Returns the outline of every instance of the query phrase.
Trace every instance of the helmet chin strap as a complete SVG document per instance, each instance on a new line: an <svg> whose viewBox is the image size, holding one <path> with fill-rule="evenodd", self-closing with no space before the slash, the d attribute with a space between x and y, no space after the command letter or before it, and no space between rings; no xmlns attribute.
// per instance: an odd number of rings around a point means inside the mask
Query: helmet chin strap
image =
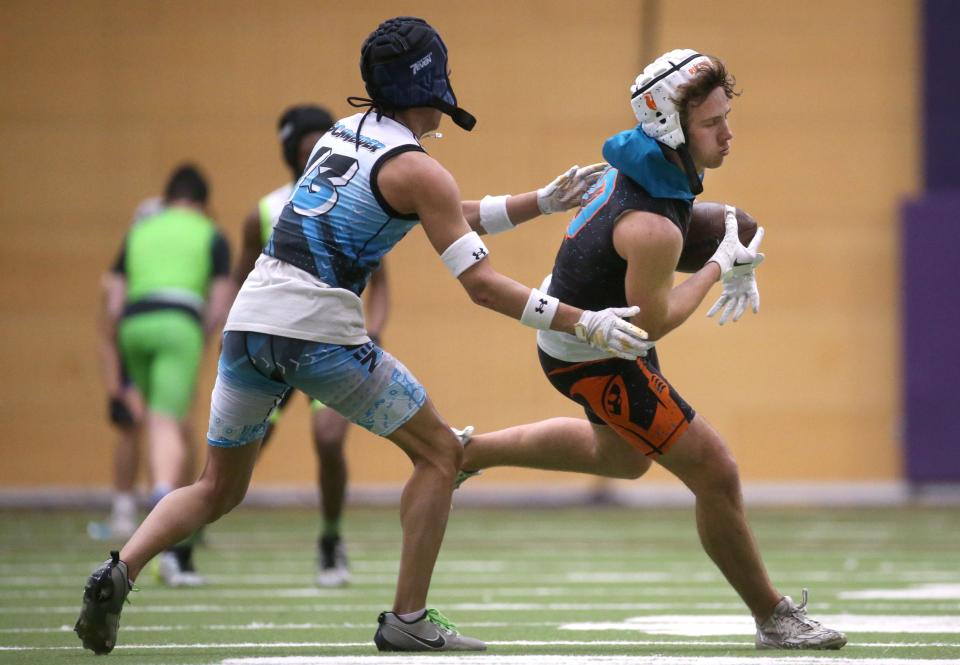
<svg viewBox="0 0 960 665"><path fill-rule="evenodd" d="M477 123L476 118L471 114L463 109L449 103L438 97L433 97L432 104L433 107L450 116L455 124L466 131L471 131Z"/></svg>
<svg viewBox="0 0 960 665"><path fill-rule="evenodd" d="M677 154L681 161L685 175L686 175L691 192L696 196L703 192L703 186L691 155L686 143L682 143L675 149L670 148L662 144L667 150L671 150Z"/></svg>

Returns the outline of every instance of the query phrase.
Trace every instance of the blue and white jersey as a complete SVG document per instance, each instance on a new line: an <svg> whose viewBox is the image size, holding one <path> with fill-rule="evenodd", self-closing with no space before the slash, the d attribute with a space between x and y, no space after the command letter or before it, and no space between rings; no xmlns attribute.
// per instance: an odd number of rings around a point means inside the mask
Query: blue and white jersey
<svg viewBox="0 0 960 665"><path fill-rule="evenodd" d="M371 273L378 267L381 259L418 221L415 215L402 215L393 210L383 198L376 185L376 174L386 160L402 152L422 149L416 138L408 128L385 116L378 122L374 114L367 115L359 140L356 132L363 113L338 121L316 144L303 174L294 187L292 196L283 209L264 253L302 269L329 285L361 294Z"/></svg>
<svg viewBox="0 0 960 665"><path fill-rule="evenodd" d="M362 113L338 121L315 145L304 174L297 181L265 248L237 296L223 329L265 333L332 344L351 345L369 342L363 319L361 295L371 273L378 267L383 256L419 222L415 215L401 215L390 207L375 184L378 171L388 159L406 151L423 151L418 140L408 128L390 118L368 115L359 138L357 132Z"/></svg>

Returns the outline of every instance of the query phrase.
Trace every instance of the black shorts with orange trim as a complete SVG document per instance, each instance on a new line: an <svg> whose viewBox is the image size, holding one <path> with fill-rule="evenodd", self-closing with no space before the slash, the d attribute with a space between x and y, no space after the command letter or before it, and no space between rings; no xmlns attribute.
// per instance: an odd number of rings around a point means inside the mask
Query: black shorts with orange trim
<svg viewBox="0 0 960 665"><path fill-rule="evenodd" d="M590 423L611 427L624 439L648 456L660 455L666 452L686 430L696 413L673 388L660 372L656 350L652 348L647 357L631 361L614 358L575 363L556 359L538 349L541 366L553 386L564 395L582 406Z"/></svg>

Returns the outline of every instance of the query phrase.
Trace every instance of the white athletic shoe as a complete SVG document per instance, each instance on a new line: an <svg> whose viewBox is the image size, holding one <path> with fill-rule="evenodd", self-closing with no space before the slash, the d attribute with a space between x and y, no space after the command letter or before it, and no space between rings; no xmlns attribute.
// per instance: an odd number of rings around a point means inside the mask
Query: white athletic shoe
<svg viewBox="0 0 960 665"><path fill-rule="evenodd" d="M461 444L464 448L468 445L474 432L474 427L469 425L461 430L456 428L451 427L451 429ZM454 484L454 490L459 489L462 484L467 480L481 474L481 471L466 471L462 469L458 471Z"/></svg>
<svg viewBox="0 0 960 665"><path fill-rule="evenodd" d="M787 595L777 604L771 617L762 624L758 624L755 644L757 649L839 649L846 644L847 638L843 633L824 627L818 622L809 618L805 610L808 598L808 589L802 589L803 601L799 606Z"/></svg>
<svg viewBox="0 0 960 665"><path fill-rule="evenodd" d="M393 612L382 612L378 618L379 626L373 638L379 651L486 651L486 644L479 640L461 635L456 630L456 626L435 609L427 609L420 618L412 622L405 622Z"/></svg>
<svg viewBox="0 0 960 665"><path fill-rule="evenodd" d="M164 551L158 557L156 570L159 580L168 587L193 587L207 585L206 579L191 567L182 567L175 553L170 551Z"/></svg>
<svg viewBox="0 0 960 665"><path fill-rule="evenodd" d="M131 537L138 527L138 520L136 514L130 515L120 514L113 512L108 521L92 521L87 524L87 533L90 538L96 541L126 541Z"/></svg>
<svg viewBox="0 0 960 665"><path fill-rule="evenodd" d="M323 536L319 542L319 566L315 581L318 586L328 588L342 587L348 584L351 578L344 545L340 536Z"/></svg>

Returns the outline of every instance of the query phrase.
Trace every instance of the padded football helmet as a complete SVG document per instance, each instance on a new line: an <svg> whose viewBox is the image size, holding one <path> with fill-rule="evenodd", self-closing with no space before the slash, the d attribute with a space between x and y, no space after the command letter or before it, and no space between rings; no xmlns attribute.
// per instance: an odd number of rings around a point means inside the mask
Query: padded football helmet
<svg viewBox="0 0 960 665"><path fill-rule="evenodd" d="M384 22L368 36L361 48L360 69L367 92L373 102L381 111L400 110L416 107L433 107L450 116L457 125L468 131L474 127L476 118L459 107L447 74L447 48L437 32L423 19L412 17L395 17Z"/></svg>
<svg viewBox="0 0 960 665"><path fill-rule="evenodd" d="M702 68L712 66L710 58L690 49L677 49L665 53L644 68L631 87L631 105L644 133L671 148L676 149L686 142L675 101L680 87L691 81Z"/></svg>

